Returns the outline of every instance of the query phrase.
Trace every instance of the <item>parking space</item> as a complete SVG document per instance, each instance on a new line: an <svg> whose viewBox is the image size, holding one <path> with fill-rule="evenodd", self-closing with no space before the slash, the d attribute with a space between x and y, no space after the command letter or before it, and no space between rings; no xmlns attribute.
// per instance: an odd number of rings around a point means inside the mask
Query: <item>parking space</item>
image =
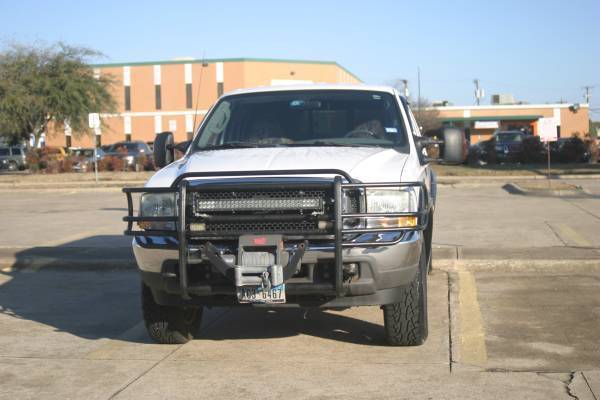
<svg viewBox="0 0 600 400"><path fill-rule="evenodd" d="M79 272L41 270L36 272L4 272L0 279L0 358L1 398L148 398L152 397L189 398L201 393L208 398L227 398L240 393L249 398L343 398L421 398L434 397L489 398L501 392L505 397L564 398L567 388L580 390L581 399L591 395L590 387L597 387L600 355L596 339L600 306L596 295L600 276L594 274L571 277L556 275L507 275L478 273L466 276L436 272L430 276L429 304L430 335L424 346L408 348L384 346L381 311L375 307L330 311L290 309L210 309L205 312L201 338L184 345L158 345L150 342L140 319L138 277L133 271ZM578 381L570 374L577 370L581 377Z"/></svg>

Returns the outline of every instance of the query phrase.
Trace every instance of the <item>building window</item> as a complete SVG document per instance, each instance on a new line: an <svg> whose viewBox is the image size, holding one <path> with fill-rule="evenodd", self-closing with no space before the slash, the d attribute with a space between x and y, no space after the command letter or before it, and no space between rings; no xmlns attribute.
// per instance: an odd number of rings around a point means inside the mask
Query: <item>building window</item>
<svg viewBox="0 0 600 400"><path fill-rule="evenodd" d="M217 89L218 97L222 96L224 91L224 89L223 82L218 82L217 85Z"/></svg>
<svg viewBox="0 0 600 400"><path fill-rule="evenodd" d="M124 101L125 111L131 111L131 90L130 86L125 86Z"/></svg>
<svg viewBox="0 0 600 400"><path fill-rule="evenodd" d="M125 134L125 141L126 141L130 142L132 139L131 134Z"/></svg>
<svg viewBox="0 0 600 400"><path fill-rule="evenodd" d="M192 85L191 83L187 83L186 86L186 107L189 109L193 108L192 99Z"/></svg>
<svg viewBox="0 0 600 400"><path fill-rule="evenodd" d="M161 108L161 85L155 85L155 106L157 110L160 110Z"/></svg>

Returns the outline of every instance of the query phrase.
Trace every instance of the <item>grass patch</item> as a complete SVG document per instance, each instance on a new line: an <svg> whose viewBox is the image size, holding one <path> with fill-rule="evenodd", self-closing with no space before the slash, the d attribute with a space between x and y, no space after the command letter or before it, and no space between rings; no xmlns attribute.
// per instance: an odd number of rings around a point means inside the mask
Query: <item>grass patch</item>
<svg viewBox="0 0 600 400"><path fill-rule="evenodd" d="M0 183L17 183L21 184L38 183L85 182L95 182L95 173L58 173L54 174L32 173L24 171L16 173L0 173ZM99 180L103 182L118 181L146 181L156 172L152 171L145 171L143 172L101 172L98 174Z"/></svg>

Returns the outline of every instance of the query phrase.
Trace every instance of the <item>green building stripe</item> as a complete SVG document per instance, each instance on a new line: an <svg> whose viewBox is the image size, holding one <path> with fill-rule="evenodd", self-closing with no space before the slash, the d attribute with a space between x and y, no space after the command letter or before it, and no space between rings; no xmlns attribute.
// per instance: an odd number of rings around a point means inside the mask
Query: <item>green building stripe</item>
<svg viewBox="0 0 600 400"><path fill-rule="evenodd" d="M439 118L445 122L451 122L474 121L497 121L516 120L514 121L523 120L536 120L544 117L541 115L507 115L505 116L491 116L469 117L461 117Z"/></svg>

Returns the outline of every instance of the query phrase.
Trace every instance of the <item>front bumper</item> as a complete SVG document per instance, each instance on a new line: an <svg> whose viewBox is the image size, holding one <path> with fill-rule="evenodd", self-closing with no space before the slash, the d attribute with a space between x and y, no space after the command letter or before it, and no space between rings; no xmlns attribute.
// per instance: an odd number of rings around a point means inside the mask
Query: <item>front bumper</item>
<svg viewBox="0 0 600 400"><path fill-rule="evenodd" d="M296 305L330 307L344 307L356 305L377 305L393 303L399 300L400 289L412 281L418 269L423 243L422 231L427 225L431 209L426 187L422 182L357 184L344 171L333 170L253 171L212 174L185 174L179 177L170 188L124 188L128 198L128 228L125 233L134 236L133 249L143 280L153 291L156 301L162 304L236 305L237 301L234 281L221 269L221 276L215 277L215 264L205 250L214 244L221 250L220 254L236 253L237 242L233 240L198 238L189 229L185 209L189 178L215 176L333 174L332 188L334 209L333 216L333 235L310 235L303 237L281 235L281 244L290 258L302 243L304 252L296 274L286 280L287 306ZM373 187L400 187L415 186L420 188L419 212L409 213L362 213L344 212L342 208L342 195L345 190L362 190ZM131 193L176 192L178 196L178 217L134 217ZM344 227L345 218L380 217L417 217L418 225L404 228L367 228L353 229ZM133 231L133 222L175 222L178 231ZM347 267L357 272L347 274Z"/></svg>
<svg viewBox="0 0 600 400"><path fill-rule="evenodd" d="M409 284L417 273L423 242L422 233L414 231L405 234L400 242L388 246L363 248L358 247L345 249L343 253L344 264L356 263L359 267L359 275L351 279L345 279L343 283L344 296L336 296L336 286L331 282L320 282L312 276L293 277L286 282L287 304L328 307L344 307L356 305L381 305L395 302L397 289ZM136 237L133 241L133 251L144 283L152 289L158 302L165 304L187 304L191 303L209 305L237 305L234 283L216 286L203 283L191 283L186 290L191 296L183 302L181 286L178 277L178 243L161 237ZM302 264L315 266L331 264L335 258L334 244L310 244L310 241L302 259ZM196 263L191 259L188 267L193 269ZM294 249L290 246L286 249L291 253Z"/></svg>

